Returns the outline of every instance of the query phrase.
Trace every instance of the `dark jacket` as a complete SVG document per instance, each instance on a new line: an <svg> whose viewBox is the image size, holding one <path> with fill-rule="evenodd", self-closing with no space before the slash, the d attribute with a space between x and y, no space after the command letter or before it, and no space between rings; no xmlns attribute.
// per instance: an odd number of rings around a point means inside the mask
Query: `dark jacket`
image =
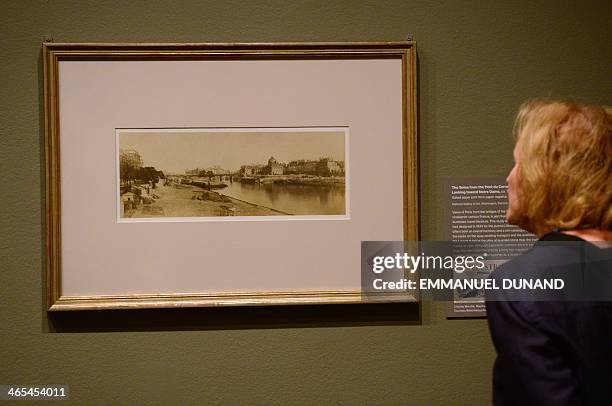
<svg viewBox="0 0 612 406"><path fill-rule="evenodd" d="M491 335L498 355L494 365L493 378L493 404L499 405L612 405L612 301L591 300L587 297L572 301L560 296L554 301L531 300L527 297L504 297L507 293L496 291L487 293L486 307ZM505 278L538 278L554 276L560 269L566 276L568 271L579 280L590 275L599 275L596 284L606 292L612 285L605 286L606 277L610 274L612 248L602 249L575 237L553 232L543 237L527 253L508 262L492 273L491 277L500 281ZM577 244L566 244L546 245L552 241L573 241Z"/></svg>

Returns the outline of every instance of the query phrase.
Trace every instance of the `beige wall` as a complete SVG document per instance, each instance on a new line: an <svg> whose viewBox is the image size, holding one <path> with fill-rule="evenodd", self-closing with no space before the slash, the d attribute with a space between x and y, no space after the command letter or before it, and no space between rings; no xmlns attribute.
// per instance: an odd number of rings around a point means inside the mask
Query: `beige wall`
<svg viewBox="0 0 612 406"><path fill-rule="evenodd" d="M514 111L524 99L542 95L563 96L610 104L612 53L610 46L612 3L601 1L344 1L32 1L2 1L0 19L2 41L0 131L1 170L0 241L0 384L70 384L73 398L83 404L194 403L234 404L239 403L331 403L489 404L491 369L494 353L484 320L447 320L442 304L422 306L422 323L416 322L414 308L333 307L281 308L89 313L60 315L49 319L43 307L43 249L42 100L41 43L46 37L58 42L216 42L401 40L412 34L419 44L419 107L423 239L443 239L441 190L445 176L502 175L510 169L512 141L510 135Z"/></svg>

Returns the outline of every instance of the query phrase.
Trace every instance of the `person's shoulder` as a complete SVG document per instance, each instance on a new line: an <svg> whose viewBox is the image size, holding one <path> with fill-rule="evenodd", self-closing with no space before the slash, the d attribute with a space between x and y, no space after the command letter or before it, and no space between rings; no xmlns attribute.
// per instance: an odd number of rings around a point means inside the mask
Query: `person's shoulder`
<svg viewBox="0 0 612 406"><path fill-rule="evenodd" d="M496 279L524 277L528 275L532 277L541 277L548 273L551 269L558 269L561 267L565 267L570 264L579 264L585 260L584 244L580 243L537 241L532 248L521 255L513 258L502 265L492 272L491 277Z"/></svg>
<svg viewBox="0 0 612 406"><path fill-rule="evenodd" d="M513 278L523 276L526 271L533 271L539 269L546 261L546 255L534 246L523 254L509 260L497 268L492 272L490 277L499 280L506 278Z"/></svg>
<svg viewBox="0 0 612 406"><path fill-rule="evenodd" d="M507 261L492 272L488 277L495 280L497 286L502 288L486 293L486 299L493 301L510 301L517 302L513 306L527 310L538 305L534 303L544 298L554 300L553 293L546 291L527 289L520 289L504 288L509 284L513 287L515 283L522 286L523 282L527 281L531 283L537 280L554 279L559 271L559 264L567 262L568 254L552 246L543 246L535 244L532 248L522 254Z"/></svg>

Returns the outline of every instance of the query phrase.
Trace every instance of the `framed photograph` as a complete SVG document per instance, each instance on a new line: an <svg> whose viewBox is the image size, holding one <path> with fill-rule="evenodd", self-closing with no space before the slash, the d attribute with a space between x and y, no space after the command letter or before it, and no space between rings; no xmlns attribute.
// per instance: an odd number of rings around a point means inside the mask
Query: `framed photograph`
<svg viewBox="0 0 612 406"><path fill-rule="evenodd" d="M134 308L379 302L416 300L408 294L377 299L361 294L360 241L419 239L416 110L416 51L414 42L378 43L145 44L43 44L44 76L46 177L46 280L49 311Z"/></svg>

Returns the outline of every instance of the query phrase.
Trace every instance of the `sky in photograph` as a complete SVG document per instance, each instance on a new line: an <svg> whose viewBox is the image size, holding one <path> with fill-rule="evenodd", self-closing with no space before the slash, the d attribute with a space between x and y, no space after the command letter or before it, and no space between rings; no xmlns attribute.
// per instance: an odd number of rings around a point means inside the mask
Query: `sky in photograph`
<svg viewBox="0 0 612 406"><path fill-rule="evenodd" d="M280 164L299 159L314 160L325 156L335 160L345 160L345 132L325 129L304 131L299 130L278 132L274 131L258 132L202 132L165 130L149 130L142 132L119 131L119 148L125 150L134 149L141 155L144 166L152 166L167 173L184 173L185 169L206 168L218 165L224 169L235 171L242 165L257 164L266 164L272 155Z"/></svg>

